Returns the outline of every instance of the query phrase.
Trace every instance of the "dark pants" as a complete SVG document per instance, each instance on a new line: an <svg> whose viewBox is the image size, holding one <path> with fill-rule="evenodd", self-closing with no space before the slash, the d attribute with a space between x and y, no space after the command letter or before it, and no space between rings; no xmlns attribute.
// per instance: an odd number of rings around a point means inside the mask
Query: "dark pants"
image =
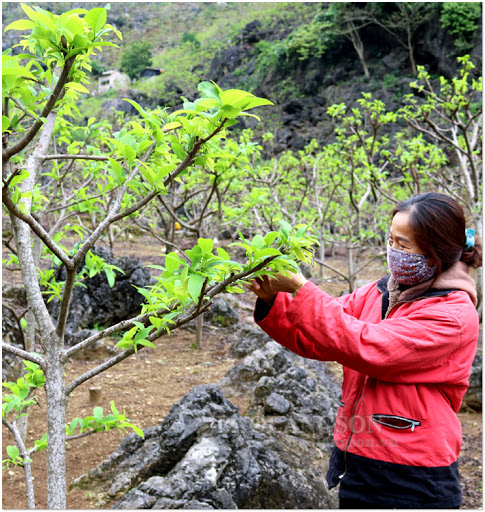
<svg viewBox="0 0 485 512"><path fill-rule="evenodd" d="M339 501L339 508L342 509L383 509L390 508L387 506L379 505L359 500L352 499L340 498Z"/></svg>
<svg viewBox="0 0 485 512"><path fill-rule="evenodd" d="M387 506L376 504L359 500L341 498L339 501L339 509L384 509L395 508ZM451 507L454 508L459 509L458 505L457 507Z"/></svg>

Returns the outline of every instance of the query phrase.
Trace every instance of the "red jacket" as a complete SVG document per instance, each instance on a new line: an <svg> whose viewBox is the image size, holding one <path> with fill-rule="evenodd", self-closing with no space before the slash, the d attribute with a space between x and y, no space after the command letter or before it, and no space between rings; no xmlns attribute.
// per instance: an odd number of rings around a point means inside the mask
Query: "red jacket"
<svg viewBox="0 0 485 512"><path fill-rule="evenodd" d="M446 467L456 463L461 447L461 424L456 414L468 385L471 366L476 351L479 323L472 296L461 290L432 290L408 302L399 302L383 320L383 292L387 292L387 278L376 282L336 299L322 291L311 282L306 283L294 297L286 293L278 293L274 304L263 319L264 307L259 300L254 316L262 329L283 346L304 357L325 361L337 361L344 366L342 397L334 432L335 445L347 458L347 454L396 465L429 468ZM339 476L341 480L347 471L347 466Z"/></svg>

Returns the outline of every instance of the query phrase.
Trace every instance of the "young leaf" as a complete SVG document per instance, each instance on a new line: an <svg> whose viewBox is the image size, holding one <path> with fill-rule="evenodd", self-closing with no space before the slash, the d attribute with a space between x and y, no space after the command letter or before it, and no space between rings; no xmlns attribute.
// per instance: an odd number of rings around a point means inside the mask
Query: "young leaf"
<svg viewBox="0 0 485 512"><path fill-rule="evenodd" d="M188 280L188 290L191 297L194 302L198 301L203 284L205 279L203 275L197 274L192 274Z"/></svg>
<svg viewBox="0 0 485 512"><path fill-rule="evenodd" d="M213 98L219 100L220 98L219 88L214 84L210 82L205 81L200 83L199 83L198 87L197 87L200 92L201 90L201 96L207 98Z"/></svg>
<svg viewBox="0 0 485 512"><path fill-rule="evenodd" d="M213 241L214 240L210 239L199 238L198 241L198 245L201 249L203 254L204 253L211 253L213 249Z"/></svg>
<svg viewBox="0 0 485 512"><path fill-rule="evenodd" d="M94 33L98 33L102 29L105 24L107 20L107 14L106 9L102 8L93 8L86 14L84 18L87 23L92 29Z"/></svg>
<svg viewBox="0 0 485 512"><path fill-rule="evenodd" d="M21 30L19 31L27 30L31 30L35 25L34 21L22 19L13 22L8 25L4 30L6 31L11 30Z"/></svg>
<svg viewBox="0 0 485 512"><path fill-rule="evenodd" d="M6 449L7 453L12 460L14 461L18 460L17 459L20 455L19 449L16 446L10 445L6 447Z"/></svg>

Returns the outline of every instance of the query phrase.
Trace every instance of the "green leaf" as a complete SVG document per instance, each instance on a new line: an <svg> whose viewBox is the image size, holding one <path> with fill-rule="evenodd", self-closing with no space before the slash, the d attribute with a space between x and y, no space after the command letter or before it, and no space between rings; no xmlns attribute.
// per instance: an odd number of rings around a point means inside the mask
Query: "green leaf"
<svg viewBox="0 0 485 512"><path fill-rule="evenodd" d="M205 280L204 276L197 274L192 274L188 280L188 288L189 294L194 302L198 302L199 298L203 284Z"/></svg>
<svg viewBox="0 0 485 512"><path fill-rule="evenodd" d="M180 160L183 160L187 154L185 150L180 143L176 141L172 141L171 146L174 153Z"/></svg>
<svg viewBox="0 0 485 512"><path fill-rule="evenodd" d="M20 455L19 449L16 446L10 445L6 447L6 450L9 457L15 462Z"/></svg>
<svg viewBox="0 0 485 512"><path fill-rule="evenodd" d="M10 187L14 187L19 183L23 181L29 177L30 175L30 173L26 170L22 170L19 174L13 177L10 183Z"/></svg>
<svg viewBox="0 0 485 512"><path fill-rule="evenodd" d="M139 341L137 341L137 344L156 349L156 348L155 344L150 341L146 339Z"/></svg>
<svg viewBox="0 0 485 512"><path fill-rule="evenodd" d="M101 407L95 407L93 410L93 416L97 419L102 419L103 415L103 408Z"/></svg>
<svg viewBox="0 0 485 512"><path fill-rule="evenodd" d="M6 27L4 31L13 30L21 30L19 31L27 30L31 30L35 25L34 21L29 20L21 19L23 20L18 20L13 22Z"/></svg>
<svg viewBox="0 0 485 512"><path fill-rule="evenodd" d="M201 249L202 253L212 253L213 247L213 241L214 240L210 239L199 238L198 241L198 245Z"/></svg>
<svg viewBox="0 0 485 512"><path fill-rule="evenodd" d="M163 131L167 131L181 127L183 125L179 122L170 122L172 123L168 123L163 126Z"/></svg>
<svg viewBox="0 0 485 512"><path fill-rule="evenodd" d="M292 227L290 224L283 220L280 220L281 228L281 232L287 239L292 229Z"/></svg>
<svg viewBox="0 0 485 512"><path fill-rule="evenodd" d="M134 425L130 424L128 424L129 427L133 429L136 434L143 438L144 438L144 432L139 428Z"/></svg>
<svg viewBox="0 0 485 512"><path fill-rule="evenodd" d="M85 15L84 19L91 28L92 28L93 32L98 33L103 27L106 23L107 19L107 14L106 9L102 8L93 8Z"/></svg>
<svg viewBox="0 0 485 512"><path fill-rule="evenodd" d="M220 257L224 260L230 260L230 257L226 250L218 246L217 250L219 258Z"/></svg>
<svg viewBox="0 0 485 512"><path fill-rule="evenodd" d="M275 231L274 231L267 233L265 237L264 236L264 241L265 245L270 245L279 237L279 233Z"/></svg>
<svg viewBox="0 0 485 512"><path fill-rule="evenodd" d="M136 157L136 152L130 145L126 144L125 143L123 153L126 158L130 164L132 164Z"/></svg>
<svg viewBox="0 0 485 512"><path fill-rule="evenodd" d="M32 21L37 22L41 24L51 32L56 32L56 26L54 22L48 14L44 12L39 12L34 10L26 4L21 4L21 8L23 9L25 13Z"/></svg>
<svg viewBox="0 0 485 512"><path fill-rule="evenodd" d="M279 255L283 254L278 250L273 248L266 248L256 251L254 254L254 259L257 260L271 256Z"/></svg>
<svg viewBox="0 0 485 512"><path fill-rule="evenodd" d="M240 294L241 293L245 293L245 290L242 289L236 286L227 286L226 289L227 292L232 293L236 293Z"/></svg>
<svg viewBox="0 0 485 512"><path fill-rule="evenodd" d="M113 400L111 400L110 403L110 407L112 412L115 416L119 416L119 411L117 409Z"/></svg>
<svg viewBox="0 0 485 512"><path fill-rule="evenodd" d="M117 181L118 185L123 183L123 170L119 162L114 159L110 158L108 158L110 165L114 172L114 176Z"/></svg>
<svg viewBox="0 0 485 512"><path fill-rule="evenodd" d="M114 286L115 282L115 274L112 268L107 267L109 268L105 268L105 272L109 286L112 288Z"/></svg>
<svg viewBox="0 0 485 512"><path fill-rule="evenodd" d="M200 83L199 83L198 87L197 87L199 91L201 91L203 97L207 98L220 99L220 89L214 84L210 82L205 81Z"/></svg>
<svg viewBox="0 0 485 512"><path fill-rule="evenodd" d="M147 115L146 111L136 102L130 99L124 98L123 97L123 101L127 101L128 102L144 117L148 116Z"/></svg>
<svg viewBox="0 0 485 512"><path fill-rule="evenodd" d="M168 271L172 273L179 269L181 262L181 261L177 254L173 252L170 253L165 256L165 266Z"/></svg>
<svg viewBox="0 0 485 512"><path fill-rule="evenodd" d="M65 84L66 89L70 89L85 93L90 94L90 91L85 87L81 84L76 82L69 82Z"/></svg>

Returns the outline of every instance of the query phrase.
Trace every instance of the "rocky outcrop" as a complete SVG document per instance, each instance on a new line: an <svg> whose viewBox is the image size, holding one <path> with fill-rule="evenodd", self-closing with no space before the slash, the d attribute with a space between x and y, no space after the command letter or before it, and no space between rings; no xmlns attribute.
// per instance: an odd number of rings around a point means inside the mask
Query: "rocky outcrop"
<svg viewBox="0 0 485 512"><path fill-rule="evenodd" d="M96 326L106 327L139 314L144 297L137 291L136 287L146 288L151 282L151 277L149 269L144 267L140 260L128 257L114 258L108 249L99 246L93 252L103 258L108 263L123 269L124 275L116 271L116 278L114 286L110 287L105 274L101 273L84 281L85 287L74 287L70 311L68 316L66 330L66 342L73 344L84 339L83 335L79 335L79 330ZM60 304L58 300L54 300L47 305L53 319L57 319L60 309ZM64 277L62 271L57 279L62 281Z"/></svg>
<svg viewBox="0 0 485 512"><path fill-rule="evenodd" d="M244 356L241 362L229 370L224 378L218 383L226 396L230 397L243 394L251 397L246 415L258 423L270 428L276 432L280 432L306 440L316 444L320 450L327 452L331 449L334 423L336 418L341 387L340 382L325 363L302 358L292 353L273 341L265 334L253 328L246 327L244 333L231 345L231 353Z"/></svg>
<svg viewBox="0 0 485 512"><path fill-rule="evenodd" d="M2 288L2 341L6 343L12 344L18 348L24 349L24 342L22 334L22 328L19 324L19 319L25 312L27 308L27 300L24 286L18 285L4 285ZM2 356L2 381L9 381L15 380L20 376L23 366L21 359L8 353L9 352L3 351Z"/></svg>
<svg viewBox="0 0 485 512"><path fill-rule="evenodd" d="M326 489L324 482L326 463L321 454L308 442L283 436L275 436L253 423L249 418L240 416L236 407L224 397L215 385L202 385L195 387L174 406L161 425L145 430L145 439L132 434L126 437L118 450L99 466L74 481L72 485L96 492L99 499L97 506L103 506L113 500L122 499L113 507L119 509L153 508L158 509L204 509L267 508L271 509L292 508L317 509L335 507L335 499Z"/></svg>

